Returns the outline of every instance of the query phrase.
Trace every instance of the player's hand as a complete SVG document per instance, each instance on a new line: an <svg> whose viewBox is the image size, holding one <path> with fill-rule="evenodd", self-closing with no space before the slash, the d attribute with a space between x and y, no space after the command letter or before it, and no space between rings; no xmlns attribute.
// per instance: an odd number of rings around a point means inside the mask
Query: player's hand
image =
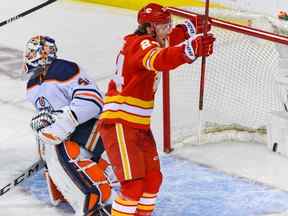
<svg viewBox="0 0 288 216"><path fill-rule="evenodd" d="M204 21L204 16L200 15L196 16L184 21L184 25L186 28L187 34L188 32L189 37L192 37L196 35L204 32L204 25L203 27ZM211 23L212 22L208 21L207 26L207 31L208 33L211 29Z"/></svg>
<svg viewBox="0 0 288 216"><path fill-rule="evenodd" d="M213 46L215 39L212 33L208 33L207 36L199 35L194 36L196 37L189 38L186 42L184 49L185 54L188 59L190 62L195 60L197 57L204 56L208 56L212 54L213 52Z"/></svg>

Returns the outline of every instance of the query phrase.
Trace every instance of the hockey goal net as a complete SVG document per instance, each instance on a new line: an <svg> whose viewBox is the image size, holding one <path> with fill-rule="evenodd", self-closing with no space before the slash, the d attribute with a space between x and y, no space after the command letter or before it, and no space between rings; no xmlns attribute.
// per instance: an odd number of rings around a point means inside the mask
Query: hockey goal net
<svg viewBox="0 0 288 216"><path fill-rule="evenodd" d="M172 149L170 143L182 143L197 144L217 142L225 140L233 140L265 142L267 115L271 110L284 110L283 105L279 99L280 88L275 84L275 80L286 69L280 66L286 58L286 63L288 58L288 38L285 34L285 25L283 27L261 16L245 14L217 13L212 15L220 18L210 18L212 25L212 31L215 35L216 39L213 56L207 57L204 90L203 109L200 113L198 106L200 82L201 63L200 59L190 65L186 65L171 73L163 79L164 141L164 151L168 152ZM189 18L193 13L188 11L175 8L170 8L171 13L175 15L175 22L179 22L179 17ZM230 22L223 21L226 17ZM241 24L235 24L235 20ZM286 70L288 75L288 64Z"/></svg>

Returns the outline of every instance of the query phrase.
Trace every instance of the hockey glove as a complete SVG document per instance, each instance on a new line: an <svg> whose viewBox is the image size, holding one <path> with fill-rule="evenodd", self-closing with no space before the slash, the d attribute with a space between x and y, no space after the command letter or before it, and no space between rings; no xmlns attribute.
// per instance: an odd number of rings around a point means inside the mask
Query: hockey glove
<svg viewBox="0 0 288 216"><path fill-rule="evenodd" d="M213 44L215 40L213 34L209 33L205 37L202 35L196 35L195 37L189 38L184 46L184 51L187 58L188 56L188 62L190 63L196 59L197 57L204 56L208 56L212 54L213 52Z"/></svg>
<svg viewBox="0 0 288 216"><path fill-rule="evenodd" d="M43 110L39 112L32 117L30 125L33 131L37 133L38 132L42 129L49 126L50 125L55 122L55 120L50 112L46 110Z"/></svg>
<svg viewBox="0 0 288 216"><path fill-rule="evenodd" d="M204 32L204 17L199 15L196 16L191 18L192 19L185 20L183 25L185 26L187 33L190 36L188 37L192 37L196 35ZM208 33L211 29L211 24L208 20L207 27L207 31Z"/></svg>
<svg viewBox="0 0 288 216"><path fill-rule="evenodd" d="M68 107L65 107L58 112L53 113L53 117L55 120L55 122L47 127L41 129L38 133L39 138L46 143L52 144L54 145L62 143L64 140L68 138L68 136L72 134L77 126L79 124L76 116L72 110Z"/></svg>

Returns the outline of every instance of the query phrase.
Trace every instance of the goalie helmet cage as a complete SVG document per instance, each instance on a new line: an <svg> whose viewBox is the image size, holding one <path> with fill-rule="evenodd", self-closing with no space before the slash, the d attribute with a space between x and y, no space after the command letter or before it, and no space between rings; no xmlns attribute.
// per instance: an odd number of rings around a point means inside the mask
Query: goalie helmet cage
<svg viewBox="0 0 288 216"><path fill-rule="evenodd" d="M255 23L265 25L254 16L249 16L249 18L241 18L248 26L209 17L209 20L212 24L212 31L216 38L213 55L208 57L206 63L206 71L204 100L203 109L201 115L198 107L201 61L198 60L190 65L183 66L176 71L171 73L163 73L163 134L164 152L168 153L172 150L171 143L185 143L194 144L211 143L226 140L255 141L264 142L265 136L265 124L267 121L267 114L273 110L284 110L279 98L280 89L275 83L275 79L281 72L279 68L279 58L282 58L279 54L278 47L284 49L288 57L288 37L262 30L252 27ZM167 8L173 14L176 21L182 18L188 18L197 15L197 13L172 7ZM270 27L273 26L275 31L275 26L268 22Z"/></svg>

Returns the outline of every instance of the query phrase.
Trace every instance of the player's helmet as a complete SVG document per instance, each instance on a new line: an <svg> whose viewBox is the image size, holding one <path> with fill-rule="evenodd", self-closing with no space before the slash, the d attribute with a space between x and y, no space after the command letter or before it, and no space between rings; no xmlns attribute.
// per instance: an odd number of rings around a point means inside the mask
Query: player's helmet
<svg viewBox="0 0 288 216"><path fill-rule="evenodd" d="M137 19L139 24L142 25L145 23L149 23L160 24L167 23L171 22L171 15L169 11L167 11L167 9L160 5L155 3L150 3L139 10Z"/></svg>
<svg viewBox="0 0 288 216"><path fill-rule="evenodd" d="M57 54L57 48L55 42L55 40L47 36L38 35L38 36L33 37L27 42L25 51L24 56L24 62L25 72L28 73L34 73L40 69L38 68L42 68L52 63L57 57L56 52Z"/></svg>

